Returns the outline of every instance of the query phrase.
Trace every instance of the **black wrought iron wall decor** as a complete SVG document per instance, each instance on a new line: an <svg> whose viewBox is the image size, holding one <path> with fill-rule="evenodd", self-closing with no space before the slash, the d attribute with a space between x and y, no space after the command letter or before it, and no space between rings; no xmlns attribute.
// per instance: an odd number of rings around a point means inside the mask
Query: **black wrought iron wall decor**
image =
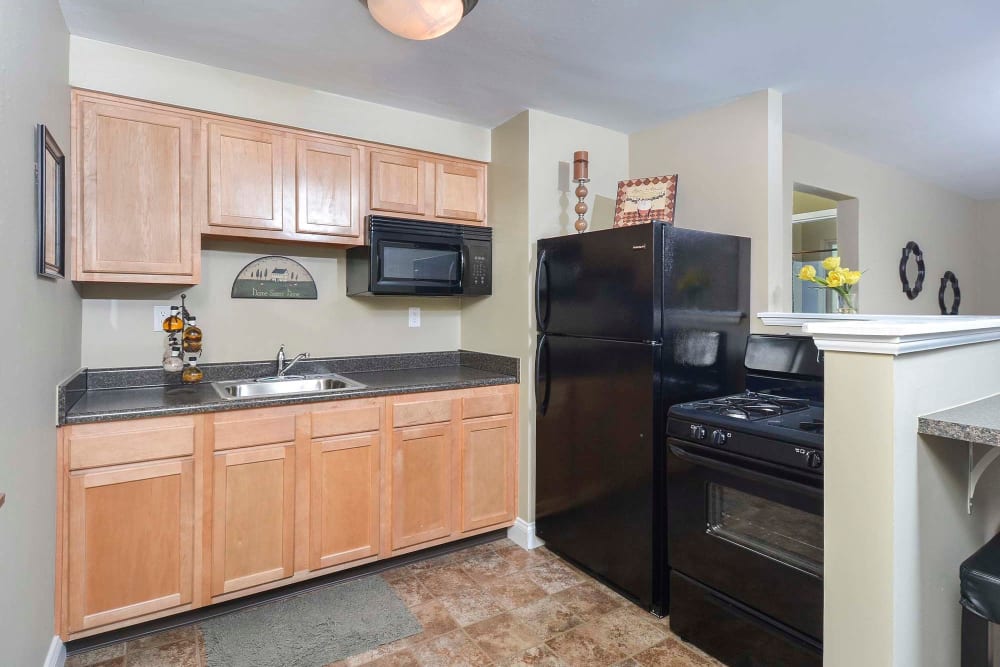
<svg viewBox="0 0 1000 667"><path fill-rule="evenodd" d="M902 250L902 255L899 266L899 274L902 285L903 291L907 296L911 300L915 299L922 290L925 273L925 265L923 259L923 254L918 244L910 240ZM911 255L915 257L917 269L917 276L914 285L910 286L907 274L907 268Z"/></svg>
<svg viewBox="0 0 1000 667"><path fill-rule="evenodd" d="M949 270L944 273L941 280L938 296L938 301L940 309L942 315L958 315L961 298L961 293L958 279L953 272ZM950 311L947 309L945 298L946 289L950 285L953 295L953 299Z"/></svg>

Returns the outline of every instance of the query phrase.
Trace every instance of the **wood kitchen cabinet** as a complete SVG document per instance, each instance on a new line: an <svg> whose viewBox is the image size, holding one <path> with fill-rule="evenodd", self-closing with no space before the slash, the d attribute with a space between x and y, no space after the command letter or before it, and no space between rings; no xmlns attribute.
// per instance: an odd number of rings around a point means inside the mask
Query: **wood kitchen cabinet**
<svg viewBox="0 0 1000 667"><path fill-rule="evenodd" d="M461 531L469 531L514 520L516 509L516 458L515 439L516 421L510 415L463 421L460 443L461 507Z"/></svg>
<svg viewBox="0 0 1000 667"><path fill-rule="evenodd" d="M58 430L57 629L67 641L246 595L507 526L513 522L517 495L517 386L509 385L190 415L65 426Z"/></svg>
<svg viewBox="0 0 1000 667"><path fill-rule="evenodd" d="M62 571L57 589L57 625L68 635L190 608L193 600L194 575L196 427L194 417L169 418L79 426L62 435L59 457L64 470L60 475L57 561Z"/></svg>
<svg viewBox="0 0 1000 667"><path fill-rule="evenodd" d="M370 208L371 212L409 218L468 224L485 224L486 196L486 173L485 164L444 160L433 156L420 157L408 154L374 150L370 155Z"/></svg>
<svg viewBox="0 0 1000 667"><path fill-rule="evenodd" d="M329 236L333 240L358 240L361 234L361 180L362 148L357 145L296 136L295 141L297 195L294 231L301 234L316 234Z"/></svg>
<svg viewBox="0 0 1000 667"><path fill-rule="evenodd" d="M391 527L391 547L395 550L446 537L452 533L453 464L452 459L453 433L452 423L397 429L393 431L391 449L391 504L392 508Z"/></svg>
<svg viewBox="0 0 1000 667"><path fill-rule="evenodd" d="M299 409L273 408L224 413L214 416L213 437L211 547L211 595L215 597L273 582L292 576L294 568L295 492L295 460L296 432Z"/></svg>
<svg viewBox="0 0 1000 667"><path fill-rule="evenodd" d="M308 567L313 571L375 556L380 552L382 416L384 401L380 399L363 399L330 404L312 412L310 456Z"/></svg>
<svg viewBox="0 0 1000 667"><path fill-rule="evenodd" d="M251 236L259 232L280 232L284 229L285 198L291 182L287 161L285 133L248 124L209 121L205 123L207 139L208 199L208 214L206 232L232 235Z"/></svg>
<svg viewBox="0 0 1000 667"><path fill-rule="evenodd" d="M172 109L73 94L73 143L71 175L73 186L73 278L78 281L195 284L200 279L200 235L194 224L196 176L200 127L198 118Z"/></svg>
<svg viewBox="0 0 1000 667"><path fill-rule="evenodd" d="M435 164L435 216L442 219L468 224L485 224L486 209L486 170L484 165L480 164L438 161Z"/></svg>

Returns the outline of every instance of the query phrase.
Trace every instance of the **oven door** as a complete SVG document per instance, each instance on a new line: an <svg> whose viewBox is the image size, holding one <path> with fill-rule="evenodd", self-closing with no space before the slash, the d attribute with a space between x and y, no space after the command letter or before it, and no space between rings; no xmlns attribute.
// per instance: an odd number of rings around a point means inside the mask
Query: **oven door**
<svg viewBox="0 0 1000 667"><path fill-rule="evenodd" d="M823 501L822 479L707 447L670 438L668 442L668 554L671 567L697 581L817 640L822 640Z"/></svg>
<svg viewBox="0 0 1000 667"><path fill-rule="evenodd" d="M371 240L372 264L372 294L456 295L462 294L462 290L465 256L461 239L457 236L452 240L440 237L429 239L391 235L374 234Z"/></svg>

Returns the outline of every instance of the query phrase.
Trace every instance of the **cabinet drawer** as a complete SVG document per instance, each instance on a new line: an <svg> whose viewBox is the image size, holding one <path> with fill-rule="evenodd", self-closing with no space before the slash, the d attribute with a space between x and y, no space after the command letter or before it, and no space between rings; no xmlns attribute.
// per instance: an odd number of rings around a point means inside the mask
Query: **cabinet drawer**
<svg viewBox="0 0 1000 667"><path fill-rule="evenodd" d="M512 414L514 407L514 392L506 391L471 396L463 398L463 419Z"/></svg>
<svg viewBox="0 0 1000 667"><path fill-rule="evenodd" d="M359 403L352 402L341 405L326 406L312 413L312 421L311 434L312 438L321 438L377 431L381 428L381 416L382 410L380 401L367 401Z"/></svg>
<svg viewBox="0 0 1000 667"><path fill-rule="evenodd" d="M162 459L193 455L195 435L194 419L190 417L172 417L166 418L74 426L70 427L67 437L70 470L74 470Z"/></svg>
<svg viewBox="0 0 1000 667"><path fill-rule="evenodd" d="M451 421L453 412L453 400L451 396L420 400L412 400L394 403L392 415L392 424L393 428L430 424Z"/></svg>
<svg viewBox="0 0 1000 667"><path fill-rule="evenodd" d="M274 408L244 411L237 413L227 413L216 415L214 421L214 440L213 447L215 451L252 446L291 442L295 440L296 417L297 411L284 411Z"/></svg>

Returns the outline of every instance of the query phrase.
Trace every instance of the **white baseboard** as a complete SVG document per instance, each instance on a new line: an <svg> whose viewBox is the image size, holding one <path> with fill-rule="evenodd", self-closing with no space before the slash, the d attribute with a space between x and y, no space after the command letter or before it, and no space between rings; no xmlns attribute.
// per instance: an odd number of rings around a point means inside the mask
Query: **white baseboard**
<svg viewBox="0 0 1000 667"><path fill-rule="evenodd" d="M66 660L66 650L64 645L59 636L53 636L49 649L42 667L64 667Z"/></svg>
<svg viewBox="0 0 1000 667"><path fill-rule="evenodd" d="M508 530L508 538L520 546L525 549L534 549L544 545L544 542L535 535L535 522L529 523L518 517L513 525Z"/></svg>

